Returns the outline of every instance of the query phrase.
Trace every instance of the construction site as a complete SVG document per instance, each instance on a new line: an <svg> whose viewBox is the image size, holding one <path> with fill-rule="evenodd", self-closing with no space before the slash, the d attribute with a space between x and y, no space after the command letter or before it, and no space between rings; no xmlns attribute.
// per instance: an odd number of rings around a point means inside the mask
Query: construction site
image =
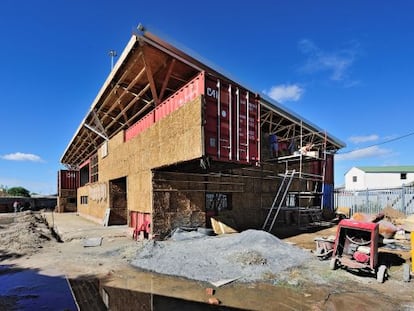
<svg viewBox="0 0 414 311"><path fill-rule="evenodd" d="M62 156L61 163L68 168L58 172L58 212L73 212L103 225L128 225L131 235L152 239L163 239L178 228L211 228L215 233L238 232L248 229L259 229L272 232L277 224L306 228L333 217L334 155L345 144L324 130L262 95L246 87L147 31L142 26L131 38L103 85Z"/></svg>
<svg viewBox="0 0 414 311"><path fill-rule="evenodd" d="M10 212L16 198L8 198L0 215L0 284L0 310L266 310L413 310L414 304L412 274L413 266L414 216L400 211L388 204L378 204L378 209L338 208L334 203L334 157L345 144L327 132L277 103L232 79L147 31L141 25L130 39L61 157L61 163L67 168L58 171L58 196L56 206ZM364 206L370 201L366 191Z"/></svg>

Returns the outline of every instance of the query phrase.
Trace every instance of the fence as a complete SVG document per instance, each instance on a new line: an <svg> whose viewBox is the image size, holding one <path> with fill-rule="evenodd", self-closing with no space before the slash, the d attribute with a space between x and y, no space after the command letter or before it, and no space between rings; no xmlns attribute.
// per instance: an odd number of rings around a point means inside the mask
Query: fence
<svg viewBox="0 0 414 311"><path fill-rule="evenodd" d="M378 189L369 189L361 191L334 190L334 202L335 208L342 207L350 208L351 215L356 212L360 212L372 214L377 214L386 207L390 207L403 213L406 215L414 214L414 186L404 186L400 188Z"/></svg>

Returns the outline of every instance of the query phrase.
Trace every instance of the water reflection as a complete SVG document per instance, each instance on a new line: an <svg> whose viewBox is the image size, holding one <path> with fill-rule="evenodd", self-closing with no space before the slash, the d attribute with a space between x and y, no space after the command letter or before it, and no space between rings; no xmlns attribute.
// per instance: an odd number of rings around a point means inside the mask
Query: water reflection
<svg viewBox="0 0 414 311"><path fill-rule="evenodd" d="M157 274L131 268L130 270L119 271L99 280L99 290L103 300L108 309L114 310L216 310L308 310L315 302L315 295L311 295L300 290L286 287L275 286L267 283L257 283L245 284L236 282L217 288L213 287L210 283ZM221 303L217 305L209 304L209 298L215 298ZM207 288L214 288L214 294L208 293Z"/></svg>
<svg viewBox="0 0 414 311"><path fill-rule="evenodd" d="M121 310L125 311L132 310L146 310L151 311L170 310L191 311L198 310L202 311L215 310L243 310L241 309L224 306L214 305L171 297L148 293L139 292L125 289L106 286L101 287L102 298L104 303L109 310Z"/></svg>
<svg viewBox="0 0 414 311"><path fill-rule="evenodd" d="M0 310L61 310L74 311L78 310L74 300L67 281L65 277L61 276L52 276L41 274L37 270L31 269L23 269L8 265L4 265L0 267Z"/></svg>

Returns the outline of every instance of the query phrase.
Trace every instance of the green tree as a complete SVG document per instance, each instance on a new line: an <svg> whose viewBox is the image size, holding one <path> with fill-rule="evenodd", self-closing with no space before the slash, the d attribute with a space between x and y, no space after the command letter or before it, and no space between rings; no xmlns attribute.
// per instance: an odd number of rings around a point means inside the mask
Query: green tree
<svg viewBox="0 0 414 311"><path fill-rule="evenodd" d="M30 192L26 189L22 187L12 187L7 190L7 193L12 196L19 196L26 197L30 197Z"/></svg>

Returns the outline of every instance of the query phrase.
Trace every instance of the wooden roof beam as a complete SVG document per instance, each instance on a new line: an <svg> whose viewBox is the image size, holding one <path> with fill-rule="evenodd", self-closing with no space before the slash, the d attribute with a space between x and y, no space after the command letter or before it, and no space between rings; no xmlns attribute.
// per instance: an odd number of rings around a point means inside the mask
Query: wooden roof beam
<svg viewBox="0 0 414 311"><path fill-rule="evenodd" d="M119 82L124 80L126 76L127 76L138 61L139 60L141 55L142 55L142 51L139 51L137 56L132 63L123 73L120 78L119 78L117 83L114 83L114 85L113 90L119 83ZM105 106L107 101L109 100L110 96L107 96L104 100L102 104L98 107L97 112L98 113L99 113L101 109Z"/></svg>
<svg viewBox="0 0 414 311"><path fill-rule="evenodd" d="M173 57L172 59L169 65L168 64L168 69L165 77L164 78L163 84L161 88L159 97L162 102L164 95L164 94L167 87L169 81L171 77L173 68L176 61Z"/></svg>
<svg viewBox="0 0 414 311"><path fill-rule="evenodd" d="M145 46L146 45L142 46L143 50L143 52L141 56L144 63L145 70L147 74L147 79L148 79L152 95L154 99L156 105L158 105L160 102L157 92L156 86L153 74L151 67L148 62L148 61L145 56L145 50L148 48Z"/></svg>
<svg viewBox="0 0 414 311"><path fill-rule="evenodd" d="M131 100L123 110L127 110L128 109L138 101L141 97L150 87L150 85L148 84L144 87L136 97ZM119 114L104 128L107 130L116 122L117 122L121 114ZM132 120L134 118L129 118L129 120Z"/></svg>

